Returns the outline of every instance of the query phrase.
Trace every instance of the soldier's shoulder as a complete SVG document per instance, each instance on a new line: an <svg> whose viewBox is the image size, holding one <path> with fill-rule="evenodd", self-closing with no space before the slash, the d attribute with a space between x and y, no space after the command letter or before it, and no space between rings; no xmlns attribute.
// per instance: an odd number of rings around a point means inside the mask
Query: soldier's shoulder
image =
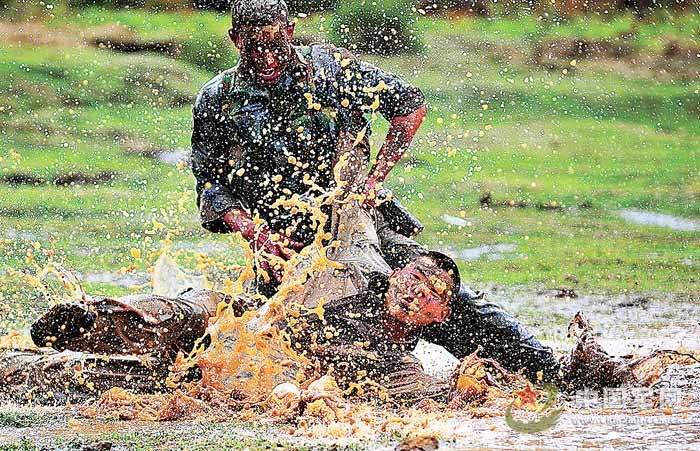
<svg viewBox="0 0 700 451"><path fill-rule="evenodd" d="M201 109L206 108L214 103L220 95L223 76L221 72L219 74L204 84L199 91L195 103L195 109Z"/></svg>
<svg viewBox="0 0 700 451"><path fill-rule="evenodd" d="M347 49L342 47L338 47L332 44L328 43L318 43L316 44L312 44L309 46L311 55L317 56L316 55L325 57L337 62L345 58L356 59L358 58L355 55Z"/></svg>
<svg viewBox="0 0 700 451"><path fill-rule="evenodd" d="M205 83L200 90L195 103L195 107L205 107L214 103L218 102L223 93L227 91L234 81L238 65L219 73L214 77Z"/></svg>
<svg viewBox="0 0 700 451"><path fill-rule="evenodd" d="M348 60L352 61L358 59L351 52L344 48L335 46L334 44L321 43L307 45L300 48L301 53L304 57L312 61L316 69L323 68L329 73L335 73L343 67L344 61Z"/></svg>

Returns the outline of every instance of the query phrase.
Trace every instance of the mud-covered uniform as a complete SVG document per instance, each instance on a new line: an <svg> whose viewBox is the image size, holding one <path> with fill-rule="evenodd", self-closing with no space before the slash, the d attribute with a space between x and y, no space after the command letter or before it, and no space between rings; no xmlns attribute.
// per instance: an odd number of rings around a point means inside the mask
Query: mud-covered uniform
<svg viewBox="0 0 700 451"><path fill-rule="evenodd" d="M0 400L9 399L17 401L28 400L44 404L62 404L98 397L105 391L115 387L125 388L141 393L153 393L166 390L165 381L177 352L190 352L197 339L204 335L209 319L215 315L220 302L227 300L227 296L212 291L189 289L174 298L151 295L134 295L117 298L95 297L80 303L60 304L54 307L32 325L31 333L34 343L41 348L0 350ZM235 311L240 315L247 307L243 302L236 304Z"/></svg>
<svg viewBox="0 0 700 451"><path fill-rule="evenodd" d="M330 371L340 386L346 390L356 386L358 395L387 396L387 400L404 403L414 403L426 398L446 402L450 385L445 380L433 377L424 372L419 360L411 354L415 349L420 337L420 331L409 332L402 338L394 338L388 325L389 317L383 298L388 287L388 278L382 273L372 273L367 289L359 294L331 301L324 305L324 314L322 320L312 313L304 317L290 329L295 350L308 357L318 364L322 372Z"/></svg>
<svg viewBox="0 0 700 451"><path fill-rule="evenodd" d="M365 160L369 160L368 138L371 131L367 116L377 112L388 120L414 112L425 103L422 93L396 76L355 58L347 51L328 45L293 47L294 56L278 82L270 85L262 85L239 65L220 74L205 85L198 97L193 111L194 123L192 138L192 168L197 181L197 199L203 227L215 232L229 232L222 218L231 209L242 209L251 217L258 213L271 230L287 231L289 237L307 244L313 240L313 227L306 215L294 215L289 208L275 206L276 200L297 195L303 199L317 196L331 189L340 136L348 132L354 138L364 135L359 144Z"/></svg>
<svg viewBox="0 0 700 451"><path fill-rule="evenodd" d="M483 301L483 296L476 293L463 283L461 283L450 306L451 312L446 321L428 326L421 331L420 337L427 341L441 346L458 359L463 359L480 348L479 356L495 360L507 370L514 371L525 369L525 375L532 380L561 381L561 364L550 348L545 347L512 315L497 305ZM381 214L374 212L377 219L377 232L383 257L390 267L394 269L403 267L418 256L426 254L429 250L415 241L398 233L389 221L382 218Z"/></svg>
<svg viewBox="0 0 700 451"><path fill-rule="evenodd" d="M385 324L386 309L384 299L388 284L388 276L393 269L400 268L419 257L429 255L430 251L415 241L397 232L395 227L377 209L346 208L338 222L343 225L334 237L341 245L327 254L330 258L345 265L342 269L327 270L307 280L303 292L291 295L289 301L314 309L322 296L325 300L323 321L310 316L307 327L297 327L298 348L320 359L323 369L333 368L335 376L344 387L367 378L379 383L395 401L411 402L426 398L445 401L449 390L447 382L426 374L417 359L411 355L420 338L443 347L458 359L463 359L481 347L480 357L494 359L508 370L516 372L524 368L526 377L536 381L539 371L546 381L560 381L561 364L551 350L542 346L514 317L495 305L484 302L464 284L460 284L450 303L451 312L446 321L408 332L404 340L394 341ZM459 283L459 274L454 280Z"/></svg>

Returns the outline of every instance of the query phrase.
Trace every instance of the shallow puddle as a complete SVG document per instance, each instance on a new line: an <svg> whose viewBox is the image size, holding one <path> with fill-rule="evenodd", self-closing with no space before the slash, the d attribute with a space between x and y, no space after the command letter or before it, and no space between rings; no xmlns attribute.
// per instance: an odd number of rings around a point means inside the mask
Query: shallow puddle
<svg viewBox="0 0 700 451"><path fill-rule="evenodd" d="M181 163L185 163L189 161L190 151L181 149L177 149L173 150L160 152L157 156L157 159L162 162L166 164L175 166Z"/></svg>
<svg viewBox="0 0 700 451"><path fill-rule="evenodd" d="M447 224L459 227L466 227L468 223L465 219L464 219L446 214L442 215L442 220Z"/></svg>
<svg viewBox="0 0 700 451"><path fill-rule="evenodd" d="M577 312L582 311L591 322L598 334L599 341L610 354L622 355L638 351L659 348L676 349L680 347L695 350L700 349L700 324L697 319L700 315L700 298L692 295L682 297L669 294L648 295L642 296L633 294L609 296L603 295L581 295L577 298L556 298L557 290L537 292L530 289L486 290L486 300L500 305L517 317L538 337L543 337L545 342L560 351L568 350L574 341L566 339L568 322Z"/></svg>
<svg viewBox="0 0 700 451"><path fill-rule="evenodd" d="M462 415L457 415L441 424L431 423L427 431L441 429L445 433L439 437L440 449L463 450L579 450L583 449L648 450L670 449L677 450L693 450L700 444L700 418L697 413L640 415L636 414L584 414L565 412L560 421L553 429L535 434L520 433L509 428L502 417L486 418L472 418ZM257 438L269 443L289 447L319 446L334 449L345 446L376 451L393 450L403 438L387 436L377 440L358 442L352 439L327 437L313 438L287 434L289 427L263 424L182 422L152 423L134 421L128 422L98 422L66 416L32 428L11 428L0 426L0 445L18 442L21 438L30 436L32 442L45 446L47 450L73 450L75 441L83 443L106 441L113 442L112 450L127 450L132 448L120 442L138 437L145 443L155 442L161 444L148 449L161 450L186 449L188 443L199 447L195 449L216 449L217 444L235 442L236 438L240 440ZM260 449L265 449L264 442L260 442ZM172 444L174 437L178 446Z"/></svg>
<svg viewBox="0 0 700 451"><path fill-rule="evenodd" d="M566 450L570 449L691 450L700 446L700 365L690 366L671 366L657 389L613 389L600 392L584 391L571 394L566 401L567 408L556 427L535 435L513 431L506 423L502 414L491 418L475 418L461 411L429 422L424 432L438 434L441 449L468 450ZM502 305L523 319L527 327L562 354L571 348L571 342L565 339L568 320L581 309L595 325L604 349L616 355L658 348L700 350L700 327L695 319L700 313L700 303L697 299L667 295L655 297L589 295L573 299L555 298L556 292L535 292L531 290L501 290L493 288L487 291L487 299ZM60 449L65 440L78 438L82 442L114 440L114 450L131 449L120 444L120 437L137 436L162 444L152 449L178 449L162 437L176 436L179 444L187 443L211 446L238 438L262 438L267 441L292 446L341 446L356 443L358 439L343 437L289 435L289 425L260 422L255 424L179 421L160 423L129 421L102 422L79 417L70 409L46 409L48 417L28 429L0 425L0 443L15 443L26 436L52 450ZM449 373L456 361L443 350L422 342L416 353L430 373L443 376ZM396 435L381 435L356 445L362 449L392 450L400 440ZM644 401L643 395L665 402L669 409Z"/></svg>
<svg viewBox="0 0 700 451"><path fill-rule="evenodd" d="M472 248L461 249L447 248L442 251L451 257L461 261L474 261L484 256L491 260L499 260L503 257L502 253L513 252L517 249L515 244L493 244L491 245L485 245Z"/></svg>
<svg viewBox="0 0 700 451"><path fill-rule="evenodd" d="M667 214L629 209L619 211L619 215L624 219L629 222L641 225L648 225L668 228L674 230L691 232L700 230L700 222L671 215Z"/></svg>

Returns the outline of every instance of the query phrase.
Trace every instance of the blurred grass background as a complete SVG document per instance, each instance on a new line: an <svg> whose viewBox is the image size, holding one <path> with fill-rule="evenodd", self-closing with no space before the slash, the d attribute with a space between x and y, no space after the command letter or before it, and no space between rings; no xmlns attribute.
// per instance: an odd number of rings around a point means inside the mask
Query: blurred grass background
<svg viewBox="0 0 700 451"><path fill-rule="evenodd" d="M490 283L554 289L569 284L579 292L680 293L699 298L700 232L626 223L619 211L632 209L669 214L700 222L700 17L692 5L681 8L571 11L565 7L479 10L479 6L431 11L417 3L410 11L410 31L422 45L387 57L363 52L361 56L416 83L427 95L431 111L411 151L386 182L427 226L421 241L437 248L458 251L486 245L509 244L511 251L485 253L477 259L459 262L465 280L477 287ZM218 72L235 64L238 56L226 37L229 13L194 9L175 3L124 4L114 9L83 2L30 4L2 0L0 6L7 12L0 24L0 299L4 328L25 322L43 302L11 270L30 271L26 250L53 248L65 266L84 276L86 290L107 295L129 292L129 283L120 282L120 267L142 276L158 249L171 239L182 252L180 263L192 268L201 263L200 251L215 257L228 254L226 237L209 235L199 227L193 196L194 180L187 167L171 164L187 154L191 129L191 105L200 87ZM340 41L353 46L352 29L343 37L334 9L297 15L299 41ZM387 124L379 120L373 140L377 149ZM349 11L361 11L368 5L357 1Z"/></svg>

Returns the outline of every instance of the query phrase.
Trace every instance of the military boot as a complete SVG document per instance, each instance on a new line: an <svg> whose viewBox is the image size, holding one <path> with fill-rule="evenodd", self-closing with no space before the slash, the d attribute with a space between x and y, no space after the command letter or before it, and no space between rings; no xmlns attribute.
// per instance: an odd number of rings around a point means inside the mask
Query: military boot
<svg viewBox="0 0 700 451"><path fill-rule="evenodd" d="M53 347L57 349L62 349L66 341L80 337L93 327L97 315L94 309L91 309L88 303L78 302L68 302L59 304L52 307L49 312L38 319L32 326L30 331L33 342L40 347Z"/></svg>
<svg viewBox="0 0 700 451"><path fill-rule="evenodd" d="M429 375L424 370L419 360L408 353L401 359L384 363L380 369L382 376L375 381L382 385L385 389L390 401L400 404L416 404L423 400L428 399L439 402L447 402L450 385L448 381Z"/></svg>
<svg viewBox="0 0 700 451"><path fill-rule="evenodd" d="M672 350L657 350L638 356L631 355L619 356L610 356L598 342L594 331L590 323L579 311L570 323L567 335L577 337L577 342L568 356L563 359L563 364L567 389L574 390L586 387L596 389L626 385L639 386L652 386L660 380L667 366L677 362L697 363L697 359L691 355Z"/></svg>

